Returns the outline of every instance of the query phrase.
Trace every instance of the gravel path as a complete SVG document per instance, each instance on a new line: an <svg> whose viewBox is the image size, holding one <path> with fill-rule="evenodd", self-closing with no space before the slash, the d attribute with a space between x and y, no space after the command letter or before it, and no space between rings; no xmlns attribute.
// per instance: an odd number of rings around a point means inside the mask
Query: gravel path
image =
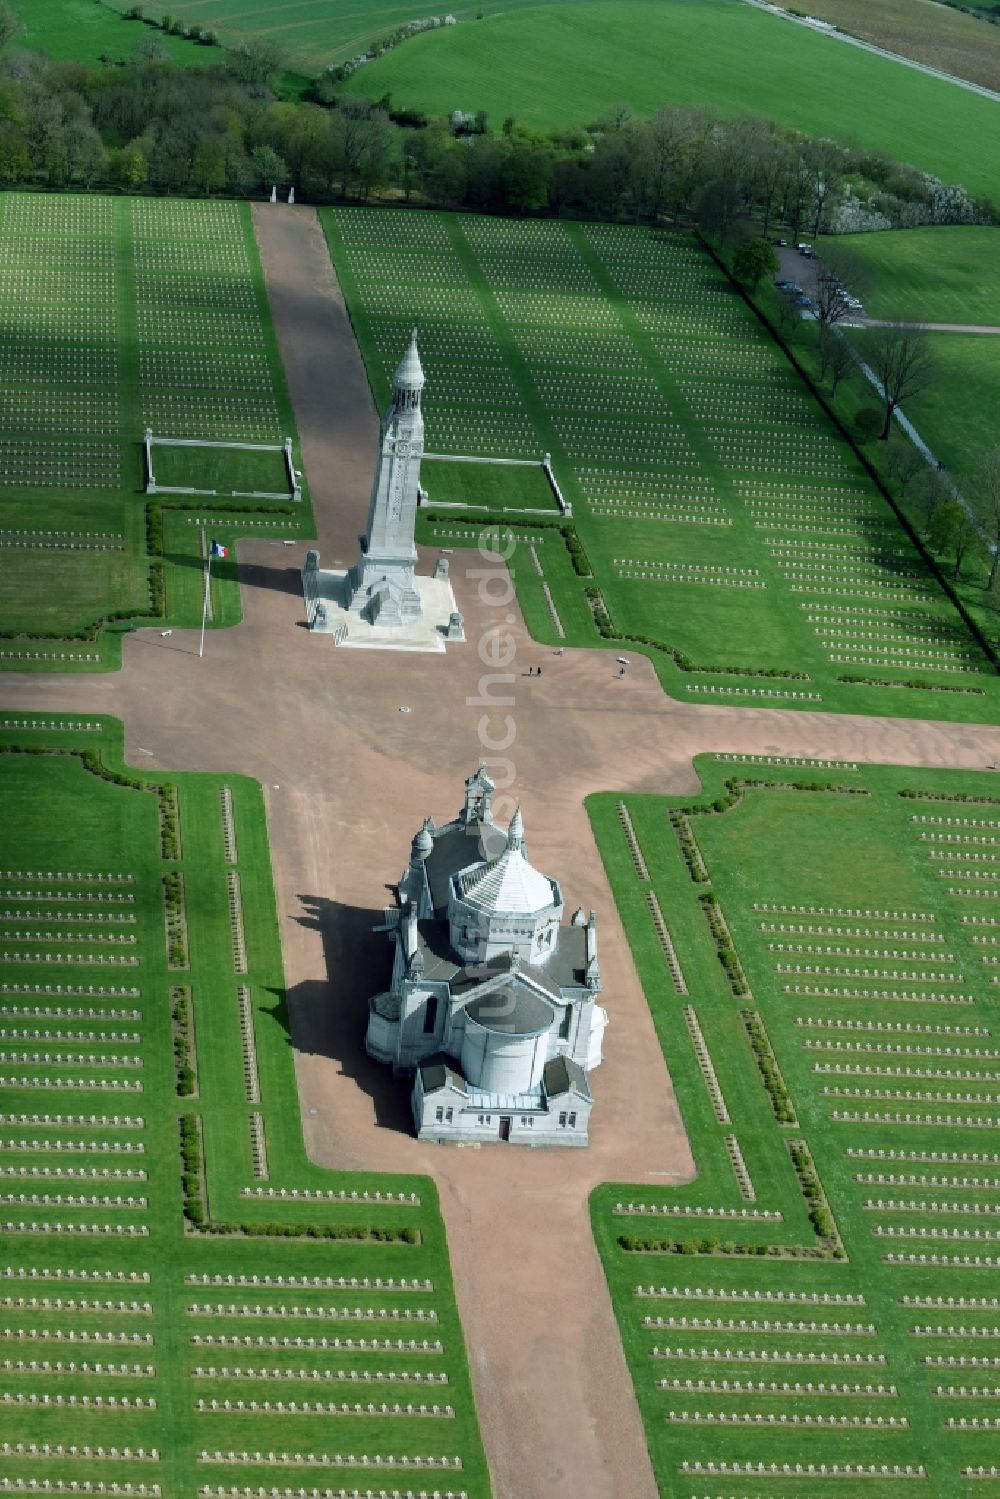
<svg viewBox="0 0 1000 1499"><path fill-rule="evenodd" d="M195 632L140 631L126 637L122 672L103 677L9 675L3 701L10 712L111 713L125 720L127 757L155 767L247 773L263 782L306 1140L312 1158L328 1166L426 1172L438 1183L486 1448L500 1499L655 1499L657 1487L588 1216L588 1193L602 1180L667 1183L691 1177L692 1161L669 1079L582 803L591 791L693 792L699 787L690 760L699 751L733 751L975 768L1000 758L1000 732L994 727L689 705L666 698L644 657L618 682L613 652L575 649L560 657L530 641L514 602L488 603L480 596L477 555L456 552L452 572L470 643L437 657L345 651L304 630L298 573L307 548L257 539L237 545L245 618L238 628L211 633L201 661ZM464 778L480 759L482 674L475 644L499 624L515 642L512 758L532 860L562 880L569 906L596 907L609 1027L604 1065L592 1076L596 1101L591 1148L570 1156L495 1148L446 1150L422 1145L409 1134L405 1088L366 1058L361 1045L368 997L388 963L388 946L369 932L425 813L440 821L457 811ZM311 211L262 206L254 218L316 513L323 561L352 558L366 507L378 425L364 371L317 222ZM526 678L528 664L544 664L543 676Z"/></svg>

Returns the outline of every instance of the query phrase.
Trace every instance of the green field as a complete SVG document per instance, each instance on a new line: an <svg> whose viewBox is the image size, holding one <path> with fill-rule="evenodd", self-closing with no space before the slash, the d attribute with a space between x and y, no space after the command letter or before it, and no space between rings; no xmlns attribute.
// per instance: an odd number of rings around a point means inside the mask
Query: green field
<svg viewBox="0 0 1000 1499"><path fill-rule="evenodd" d="M186 23L197 22L217 32L225 45L255 36L279 43L297 66L310 73L360 54L374 40L417 18L452 14L462 21L472 21L484 7L476 0L458 0L445 7L436 0L367 0L363 6L345 4L345 0L248 0L176 0L169 13ZM488 8L490 14L537 5L538 0L495 0ZM126 0L112 0L117 8L126 10ZM579 5L589 5L595 0L576 0Z"/></svg>
<svg viewBox="0 0 1000 1499"><path fill-rule="evenodd" d="M1000 924L1000 786L995 777L734 755L699 760L705 795L692 799L598 796L588 806L694 1150L699 1179L681 1190L611 1184L593 1194L592 1214L662 1493L672 1499L721 1493L800 1499L830 1492L963 1499L988 1489L967 1470L1000 1464L995 1365L1000 1337L996 1283L1000 1238L995 1219L1000 1178L996 971ZM793 1142L805 1142L813 1167L799 1183L790 1158Z"/></svg>
<svg viewBox="0 0 1000 1499"><path fill-rule="evenodd" d="M382 1454L382 1483L488 1498L489 1491L434 1185L423 1178L360 1176L321 1171L306 1160L300 1129L261 791L239 776L184 775L137 780L122 762L121 726L105 719L57 721L8 715L0 722L0 800L7 810L0 888L0 1095L0 1215L3 1328L4 1479L63 1494L71 1481L192 1496L209 1485L324 1482L346 1492L370 1489L375 1454ZM179 1120L190 1118L195 1144L182 1193Z"/></svg>
<svg viewBox="0 0 1000 1499"><path fill-rule="evenodd" d="M195 623L200 615L175 609L189 570L161 569L155 524L147 528L141 437L147 425L157 434L190 439L280 443L294 428L247 208L235 204L7 194L0 205L0 285L7 303L7 331L0 360L0 664L12 669L105 669L119 658L120 634L98 631L106 616L165 616L175 623ZM246 455L202 448L206 489L253 489L260 470ZM282 489L285 468L279 455L270 455L260 488ZM195 482L185 464L167 459L163 482ZM311 534L311 517L305 501L291 519L294 534ZM290 520L276 501L275 525L287 534ZM259 515L246 535L260 532Z"/></svg>
<svg viewBox="0 0 1000 1499"><path fill-rule="evenodd" d="M21 27L15 45L19 48L40 51L57 60L70 59L90 63L107 59L123 61L133 57L137 44L152 35L157 38L172 61L188 65L207 66L221 58L219 52L159 31L151 32L141 25L125 22L115 10L94 0L9 0Z"/></svg>
<svg viewBox="0 0 1000 1499"><path fill-rule="evenodd" d="M818 409L780 353L695 243L685 236L604 225L522 224L484 218L354 209L327 212L324 222L378 404L385 404L392 370L414 320L421 326L428 450L510 457L550 451L582 548L573 571L558 531L535 525L535 557L525 546L514 568L530 628L549 643L592 644L598 639L592 609L608 613L615 637L649 645L666 690L680 698L971 719L995 717L996 679L850 449ZM476 535L433 504L422 517L424 539L453 545ZM846 682L849 675L899 683L889 688Z"/></svg>
<svg viewBox="0 0 1000 1499"><path fill-rule="evenodd" d="M989 227L944 227L825 238L823 251L848 284L855 284L864 295L866 312L873 317L909 321L997 326L1000 319L1000 233ZM934 332L928 335L937 370L931 385L906 402L906 412L930 446L961 481L968 481L984 454L998 446L995 414L1000 402L1000 341L993 335ZM850 334L862 350L871 335L857 329Z"/></svg>
<svg viewBox="0 0 1000 1499"><path fill-rule="evenodd" d="M358 71L347 83L347 93L376 99L390 93L395 103L438 113L486 110L495 128L510 114L527 124L544 127L588 123L617 101L628 100L641 115L667 103L703 106L726 114L757 113L798 130L876 148L977 193L1000 197L1000 153L993 101L768 15L735 0L661 0L661 4L617 0L612 4L544 6L420 36Z"/></svg>
<svg viewBox="0 0 1000 1499"><path fill-rule="evenodd" d="M863 281L865 309L871 317L907 321L1000 325L1000 230L994 227L949 226L823 237L822 250L849 283L855 265Z"/></svg>

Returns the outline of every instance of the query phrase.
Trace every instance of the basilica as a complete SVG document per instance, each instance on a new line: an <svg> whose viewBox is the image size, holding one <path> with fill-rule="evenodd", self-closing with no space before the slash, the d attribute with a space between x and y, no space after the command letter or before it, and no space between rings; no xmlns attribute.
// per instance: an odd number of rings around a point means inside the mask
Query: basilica
<svg viewBox="0 0 1000 1499"><path fill-rule="evenodd" d="M410 861L397 886L397 904L388 910L382 928L395 944L391 986L371 999L365 1046L370 1055L412 1080L412 1111L418 1137L443 1143L508 1141L534 1146L586 1146L592 1101L587 1074L600 1063L607 1013L597 1002L601 987L594 914L578 910L564 926L561 885L528 862L522 815L517 810L506 833L492 820L493 784L482 767L466 781L464 805L456 818L438 828L429 817L412 841Z"/></svg>

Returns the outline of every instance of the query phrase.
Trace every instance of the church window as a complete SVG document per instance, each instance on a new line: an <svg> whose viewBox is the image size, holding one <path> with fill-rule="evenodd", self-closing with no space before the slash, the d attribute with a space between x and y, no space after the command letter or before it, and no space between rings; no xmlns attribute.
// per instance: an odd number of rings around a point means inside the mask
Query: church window
<svg viewBox="0 0 1000 1499"><path fill-rule="evenodd" d="M451 1123L453 1122L453 1108L447 1107L445 1116L446 1122Z"/></svg>
<svg viewBox="0 0 1000 1499"><path fill-rule="evenodd" d="M572 1006L566 1006L563 1015L559 1032L560 1039L568 1039L570 1034L570 1028L572 1016Z"/></svg>
<svg viewBox="0 0 1000 1499"><path fill-rule="evenodd" d="M565 1127L567 1122L567 1116L566 1112L560 1112L559 1116L558 1121L560 1127Z"/></svg>
<svg viewBox="0 0 1000 1499"><path fill-rule="evenodd" d="M481 1114L477 1116L477 1126L484 1126L487 1117Z"/></svg>
<svg viewBox="0 0 1000 1499"><path fill-rule="evenodd" d="M425 1034L433 1034L436 1029L438 999L436 995L432 995L428 997L425 1009L423 1030Z"/></svg>
<svg viewBox="0 0 1000 1499"><path fill-rule="evenodd" d="M576 1127L577 1116L575 1111L571 1111L569 1114L568 1124L571 1129Z"/></svg>
<svg viewBox="0 0 1000 1499"><path fill-rule="evenodd" d="M441 1123L444 1118L444 1111L443 1107L437 1107L435 1113L435 1118L436 1122Z"/></svg>

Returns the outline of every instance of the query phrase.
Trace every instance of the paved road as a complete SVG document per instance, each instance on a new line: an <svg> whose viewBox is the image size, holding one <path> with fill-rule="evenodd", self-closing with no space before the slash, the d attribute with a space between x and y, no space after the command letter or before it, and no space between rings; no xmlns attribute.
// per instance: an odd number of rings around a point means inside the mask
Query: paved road
<svg viewBox="0 0 1000 1499"><path fill-rule="evenodd" d="M617 681L614 652L578 650L559 657L530 641L514 602L483 600L476 554L456 553L453 575L470 642L439 657L344 651L305 630L297 570L306 550L257 539L237 546L246 621L235 629L211 633L201 661L195 632L140 631L126 638L122 672L104 677L7 676L2 693L8 710L114 714L124 719L128 759L165 768L244 772L264 783L305 1136L312 1157L327 1166L427 1172L440 1193L486 1447L500 1499L655 1499L657 1489L587 1213L588 1193L602 1180L667 1183L691 1176L692 1162L668 1075L582 804L591 791L692 792L698 785L690 760L699 751L735 751L977 768L1000 758L1000 730L988 727L690 705L665 698L648 661L636 657L625 681ZM562 880L568 904L597 908L605 997L611 1017L604 1064L596 1074L592 1147L571 1157L496 1149L446 1150L420 1145L409 1132L404 1090L361 1049L367 998L388 962L388 948L368 930L407 857L409 840L427 812L440 821L457 811L463 779L482 757L483 675L477 644L500 625L515 645L510 707L486 725L495 735L508 711L513 725L512 763L532 860ZM316 513L323 561L352 558L366 510L378 426L363 368L316 220L310 211L263 206L255 222ZM543 665L542 677L524 676L529 664Z"/></svg>

